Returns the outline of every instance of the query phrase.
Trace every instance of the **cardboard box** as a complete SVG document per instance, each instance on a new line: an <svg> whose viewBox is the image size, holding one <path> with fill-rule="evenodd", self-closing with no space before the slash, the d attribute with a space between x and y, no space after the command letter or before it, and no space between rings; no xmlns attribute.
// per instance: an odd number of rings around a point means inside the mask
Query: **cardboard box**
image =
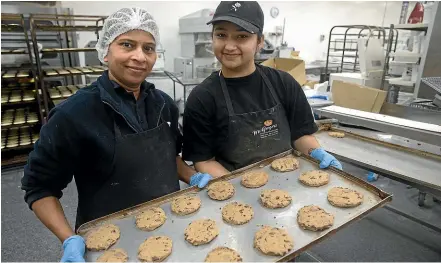
<svg viewBox="0 0 441 263"><path fill-rule="evenodd" d="M331 73L330 76L329 80L331 87L334 80L338 80L346 82L353 83L360 85L367 86L373 88L377 88L377 89L381 88L381 85L382 79L380 75L378 78L371 77L371 78L362 77L364 76L360 73L354 72L345 72L341 73Z"/></svg>
<svg viewBox="0 0 441 263"><path fill-rule="evenodd" d="M301 59L299 55L300 51L291 51L291 58L297 59Z"/></svg>
<svg viewBox="0 0 441 263"><path fill-rule="evenodd" d="M375 113L379 113L384 102L386 98L387 92L377 89L338 80L334 80L331 89L332 95L332 99L335 105L343 107Z"/></svg>
<svg viewBox="0 0 441 263"><path fill-rule="evenodd" d="M304 61L300 59L282 58L271 58L261 63L261 66L262 65L280 70L287 72L296 79L296 80L302 87L306 82L305 62Z"/></svg>
<svg viewBox="0 0 441 263"><path fill-rule="evenodd" d="M302 86L308 86L313 89L317 83L318 85L319 83L319 81L315 81L307 80L305 84Z"/></svg>

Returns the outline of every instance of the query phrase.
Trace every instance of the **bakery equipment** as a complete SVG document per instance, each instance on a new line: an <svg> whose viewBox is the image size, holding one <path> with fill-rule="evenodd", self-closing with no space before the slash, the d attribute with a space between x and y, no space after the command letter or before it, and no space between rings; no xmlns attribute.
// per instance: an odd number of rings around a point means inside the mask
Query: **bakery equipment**
<svg viewBox="0 0 441 263"><path fill-rule="evenodd" d="M326 58L325 77L324 81L329 80L329 75L331 72L331 66L338 65L338 70L332 69L337 73L342 73L346 72L355 73L360 72L360 66L359 45L360 39L368 38L371 39L375 38L382 39L384 44L385 42L386 33L389 32L389 41L391 50L395 51L397 44L398 31L392 30L386 27L380 27L368 25L338 25L332 27L329 34L328 42L328 46Z"/></svg>
<svg viewBox="0 0 441 263"><path fill-rule="evenodd" d="M198 78L207 74L207 70L212 72L221 69L212 51L212 35L211 37L212 27L207 25L207 24L211 19L214 13L214 11L210 9L203 9L185 16L179 19L179 32L181 40L181 57L177 62L175 58L174 72L180 72L185 71L185 78L189 79L194 78ZM179 63L179 61L183 61L184 63Z"/></svg>
<svg viewBox="0 0 441 263"><path fill-rule="evenodd" d="M25 157L31 148L25 139L21 144L19 130L27 128L38 130L41 113L40 106L41 99L37 92L38 88L35 82L36 69L32 62L32 50L31 50L28 30L29 28L26 17L22 15L6 13L2 13L1 17L2 37L2 98L2 117L1 121L2 133L2 167L10 165L18 165L16 154L23 154ZM9 9L2 4L2 11ZM31 118L27 118L30 112L33 113Z"/></svg>
<svg viewBox="0 0 441 263"><path fill-rule="evenodd" d="M43 49L46 54L60 54L68 57L68 61L57 67L45 66L43 57L35 56L39 75L40 84L43 88L43 95L45 112L49 112L50 107L54 107L53 98L66 98L73 94L67 89L62 89L52 90L52 87L61 85L63 86L72 85L82 81L81 75L89 74L96 75L100 74L106 69L99 66L95 67L88 64L84 67L79 67L79 61L71 58L78 56L78 52L92 53L96 54L96 50L92 47L88 46L83 48L78 48L74 32L85 31L94 32L97 38L106 18L105 16L81 15L73 15L67 13L55 15L31 15L30 21L32 36L32 41L35 47L39 40L39 34L44 33L54 33L59 34L66 32L65 36L68 40L65 45L61 45L58 47ZM54 81L59 85L53 85ZM51 23L46 23L46 21L51 21Z"/></svg>
<svg viewBox="0 0 441 263"><path fill-rule="evenodd" d="M80 60L78 56L53 52L54 49L71 45L76 46L77 40L73 32L35 32L35 36L39 39L34 43L32 39L32 29L30 19L30 14L70 14L70 10L65 8L44 6L36 4L24 4L11 1L2 3L2 13L1 17L2 37L1 49L2 59L2 118L6 110L12 110L12 116L2 121L2 135L7 133L12 127L19 128L29 127L38 139L38 133L45 114L49 111L45 111L40 83L35 81L40 69L35 66L37 58L42 62L42 66L49 67L61 67L70 63L76 63ZM26 162L28 153L33 147L25 139L21 144L19 138L17 142L4 136L2 147L2 169L21 165ZM55 25L56 21L44 18L40 23L49 26ZM56 78L60 82L65 81L61 78Z"/></svg>
<svg viewBox="0 0 441 263"><path fill-rule="evenodd" d="M357 166L411 186L419 190L418 205L424 206L426 195L431 194L435 200L441 198L441 174L437 171L441 170L441 112L407 106L385 103L380 113L371 113L335 106L331 106L314 109L314 113L322 117L332 118L322 122L332 123L345 132L349 137L336 142L324 135L317 135L320 144L339 159ZM414 215L407 214L394 207L389 207L388 209L436 231L441 232L440 228L429 223L425 220Z"/></svg>

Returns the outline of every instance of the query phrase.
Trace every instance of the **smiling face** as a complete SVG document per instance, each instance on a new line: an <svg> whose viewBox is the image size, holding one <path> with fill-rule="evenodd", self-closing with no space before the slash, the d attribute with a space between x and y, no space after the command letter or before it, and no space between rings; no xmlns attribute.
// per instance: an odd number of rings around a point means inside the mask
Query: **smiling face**
<svg viewBox="0 0 441 263"><path fill-rule="evenodd" d="M222 64L222 66L228 69L237 71L254 64L254 58L255 54L261 47L262 39L259 40L257 34L252 34L232 23L228 22L220 22L213 25L213 50L216 57Z"/></svg>
<svg viewBox="0 0 441 263"><path fill-rule="evenodd" d="M104 61L108 63L109 75L123 87L134 89L138 88L151 71L156 61L157 56L156 51L156 43L153 37L150 33L140 30L133 30L119 36L110 44L109 49Z"/></svg>

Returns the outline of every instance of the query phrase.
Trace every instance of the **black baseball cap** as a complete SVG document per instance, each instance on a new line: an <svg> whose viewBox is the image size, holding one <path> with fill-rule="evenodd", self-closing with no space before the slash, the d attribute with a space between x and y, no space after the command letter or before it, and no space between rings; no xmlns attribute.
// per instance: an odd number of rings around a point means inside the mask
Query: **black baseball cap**
<svg viewBox="0 0 441 263"><path fill-rule="evenodd" d="M264 24L264 15L262 10L259 4L255 1L221 1L221 2L216 9L212 20L206 24L212 24L219 21L225 21L233 23L251 33L262 33Z"/></svg>

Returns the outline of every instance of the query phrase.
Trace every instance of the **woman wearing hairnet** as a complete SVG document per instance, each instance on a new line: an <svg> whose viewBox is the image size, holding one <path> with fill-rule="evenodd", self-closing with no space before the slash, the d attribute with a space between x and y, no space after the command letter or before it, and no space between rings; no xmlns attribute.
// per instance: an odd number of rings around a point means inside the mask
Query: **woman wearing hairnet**
<svg viewBox="0 0 441 263"><path fill-rule="evenodd" d="M74 175L78 193L78 205L75 229L87 222L170 193L179 190L179 179L203 188L212 177L207 174L197 173L185 164L179 156L181 149L181 137L178 127L178 110L171 98L144 80L151 71L157 56L155 48L159 40L158 26L152 16L144 10L136 8L124 8L107 17L96 48L100 59L109 69L93 83L54 108L50 113L47 124L42 127L40 135L25 167L22 188L25 192L25 200L41 221L50 230L63 242L64 253L62 262L84 261L85 243L83 238L74 234L66 219L62 208L58 199L62 197L62 190L71 182Z"/></svg>

